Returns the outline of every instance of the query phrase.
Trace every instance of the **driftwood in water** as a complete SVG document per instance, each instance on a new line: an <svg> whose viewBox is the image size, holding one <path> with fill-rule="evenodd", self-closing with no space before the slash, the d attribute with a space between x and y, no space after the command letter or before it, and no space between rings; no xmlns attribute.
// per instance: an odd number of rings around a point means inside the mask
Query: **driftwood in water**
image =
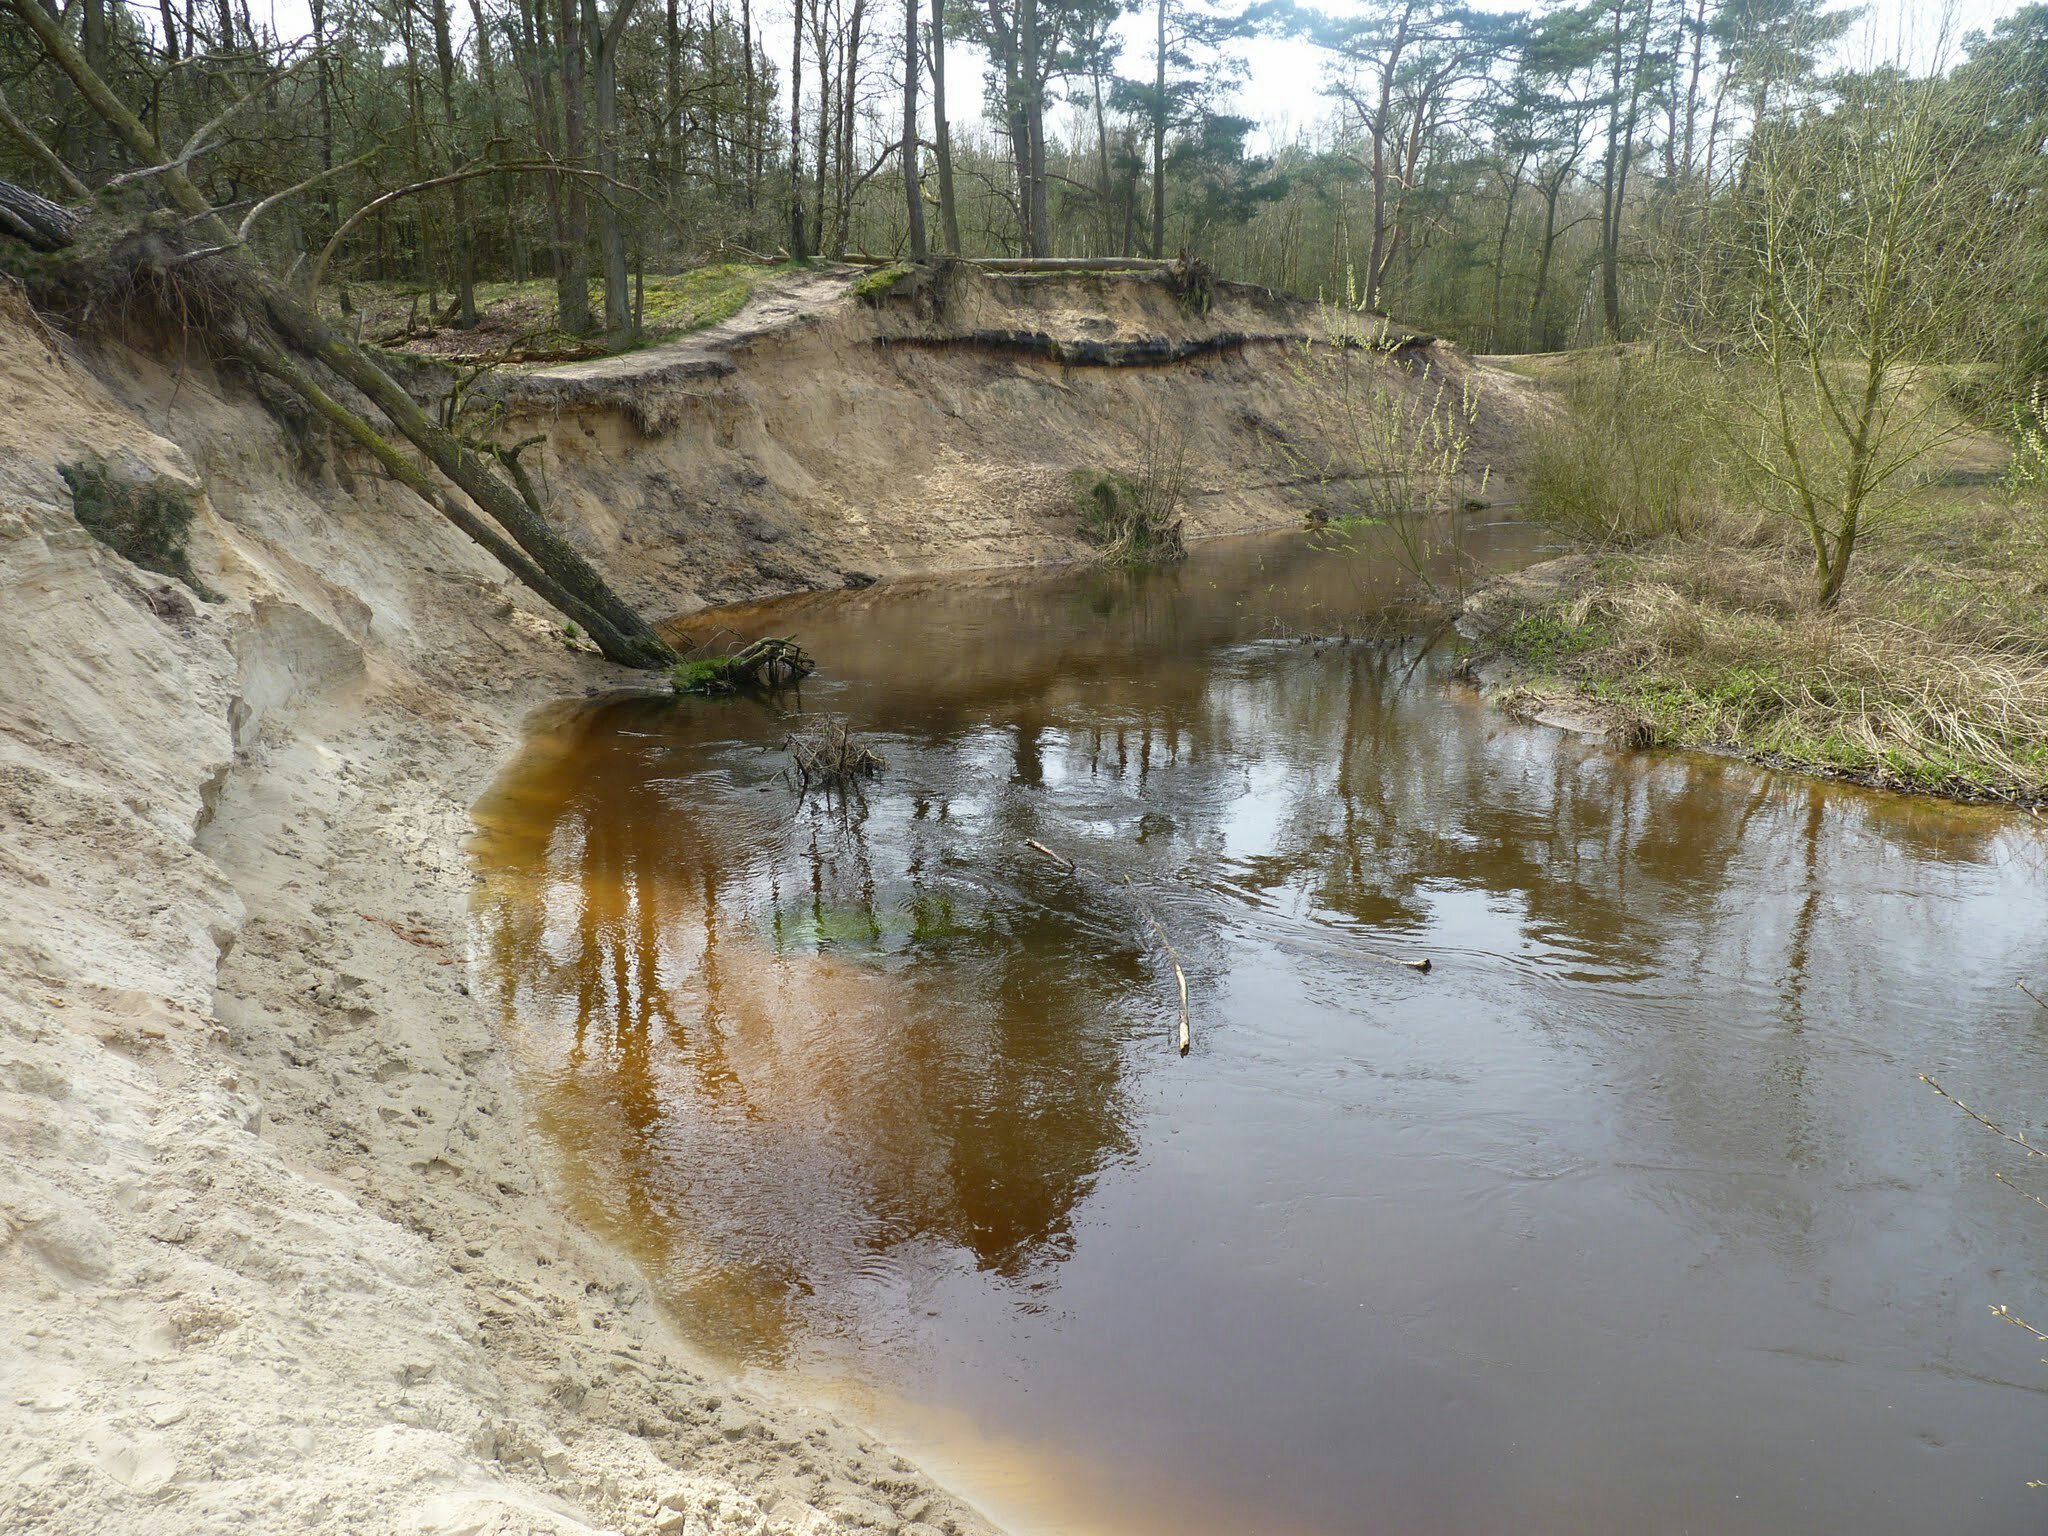
<svg viewBox="0 0 2048 1536"><path fill-rule="evenodd" d="M815 670L815 664L792 637L762 637L728 655L686 658L671 670L671 684L677 692L711 696L731 695L745 689L785 687L801 681Z"/></svg>
<svg viewBox="0 0 2048 1536"><path fill-rule="evenodd" d="M859 789L860 780L877 777L886 767L886 758L858 738L843 722L834 721L808 732L793 733L784 741L799 779L799 793L806 793L814 785L830 790Z"/></svg>
<svg viewBox="0 0 2048 1536"><path fill-rule="evenodd" d="M816 670L814 663L792 637L765 637L752 643L727 660L729 676L749 686L781 686L799 681Z"/></svg>

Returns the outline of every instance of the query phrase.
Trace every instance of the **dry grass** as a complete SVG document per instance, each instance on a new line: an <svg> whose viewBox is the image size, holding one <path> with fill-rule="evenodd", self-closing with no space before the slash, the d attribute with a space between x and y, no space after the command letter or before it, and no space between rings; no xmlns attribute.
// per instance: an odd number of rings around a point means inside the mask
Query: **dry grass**
<svg viewBox="0 0 2048 1536"><path fill-rule="evenodd" d="M1099 558L1106 563L1132 566L1170 563L1186 556L1183 526L1189 475L1189 448L1179 425L1155 414L1145 421L1136 469L1130 476L1113 470L1074 472L1075 497L1084 532L1097 544Z"/></svg>
<svg viewBox="0 0 2048 1536"><path fill-rule="evenodd" d="M1779 524L1709 519L1695 531L1598 558L1589 581L1565 593L1513 588L1496 600L1489 648L1515 660L1525 685L1573 691L1606 707L1619 738L1637 744L1715 748L1867 782L1958 796L2036 802L2048 799L2048 504L1928 490L1905 507L1864 552L1843 603L1830 614L1815 610L1810 573Z"/></svg>

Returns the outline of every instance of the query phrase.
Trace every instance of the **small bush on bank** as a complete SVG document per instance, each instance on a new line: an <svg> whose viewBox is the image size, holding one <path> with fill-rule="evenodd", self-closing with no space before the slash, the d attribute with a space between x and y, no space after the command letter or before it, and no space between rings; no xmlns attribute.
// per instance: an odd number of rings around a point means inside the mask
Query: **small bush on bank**
<svg viewBox="0 0 2048 1536"><path fill-rule="evenodd" d="M1133 475L1110 469L1083 469L1074 471L1075 502L1084 535L1098 546L1102 560L1111 564L1140 565L1168 563L1184 558L1183 512L1187 479L1187 451L1184 437L1175 426L1156 420L1147 425L1138 469Z"/></svg>
<svg viewBox="0 0 2048 1536"><path fill-rule="evenodd" d="M1726 432L1722 385L1710 364L1640 353L1621 352L1578 360L1561 375L1562 411L1536 437L1528 475L1528 493L1534 514L1563 532L1593 543L1626 545L1693 530L1728 492L1731 475L1719 439Z"/></svg>
<svg viewBox="0 0 2048 1536"><path fill-rule="evenodd" d="M103 460L94 458L58 466L58 473L72 493L74 516L98 541L141 568L178 579L206 602L221 602L222 596L208 587L191 568L187 543L195 512L183 490L159 480L137 482L117 476Z"/></svg>

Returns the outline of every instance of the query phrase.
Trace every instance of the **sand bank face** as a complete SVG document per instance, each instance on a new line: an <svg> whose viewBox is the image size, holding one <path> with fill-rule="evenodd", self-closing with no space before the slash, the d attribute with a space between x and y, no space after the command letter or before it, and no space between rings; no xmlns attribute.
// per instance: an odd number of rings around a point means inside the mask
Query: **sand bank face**
<svg viewBox="0 0 2048 1536"><path fill-rule="evenodd" d="M466 809L542 699L622 680L578 653L475 551L377 479L300 478L273 423L205 377L172 378L144 360L61 357L12 312L0 316L0 1153L0 1528L44 1531L433 1533L983 1531L986 1523L888 1451L826 1415L763 1401L705 1372L651 1304L634 1270L574 1228L552 1200L486 1006L468 994ZM213 606L101 549L75 521L54 465L91 451L133 476L173 480L198 502L194 563L229 600Z"/></svg>

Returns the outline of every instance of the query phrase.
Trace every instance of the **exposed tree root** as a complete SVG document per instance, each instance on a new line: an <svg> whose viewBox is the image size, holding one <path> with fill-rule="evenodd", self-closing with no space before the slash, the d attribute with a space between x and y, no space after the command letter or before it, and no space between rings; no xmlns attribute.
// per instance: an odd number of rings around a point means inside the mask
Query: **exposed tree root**
<svg viewBox="0 0 2048 1536"><path fill-rule="evenodd" d="M815 671L815 664L792 637L763 637L728 655L691 657L680 662L671 670L671 683L677 692L715 697L734 694L743 690L784 687L797 683Z"/></svg>
<svg viewBox="0 0 2048 1536"><path fill-rule="evenodd" d="M1313 338L1301 333L1261 333L1227 332L1183 341L1154 336L1121 341L1056 338L1042 331L981 329L965 333L939 336L877 336L874 344L886 348L914 348L926 350L965 350L1029 355L1073 367L1129 368L1165 366L1237 351L1258 343L1287 346L1330 345L1328 338ZM1346 348L1397 355L1428 347L1439 338L1429 335L1389 335L1382 339L1346 336L1338 344Z"/></svg>

